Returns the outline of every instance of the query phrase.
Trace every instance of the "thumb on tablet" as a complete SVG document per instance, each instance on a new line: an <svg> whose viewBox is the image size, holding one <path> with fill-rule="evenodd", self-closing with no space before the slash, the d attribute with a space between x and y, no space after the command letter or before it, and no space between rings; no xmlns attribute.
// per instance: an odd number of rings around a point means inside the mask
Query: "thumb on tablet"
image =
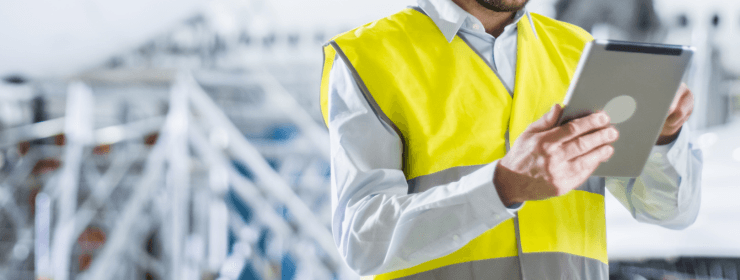
<svg viewBox="0 0 740 280"><path fill-rule="evenodd" d="M561 114L563 109L558 103L552 106L550 111L542 116L541 118L530 125L527 130L531 132L540 132L548 130L552 128L556 125L557 121Z"/></svg>

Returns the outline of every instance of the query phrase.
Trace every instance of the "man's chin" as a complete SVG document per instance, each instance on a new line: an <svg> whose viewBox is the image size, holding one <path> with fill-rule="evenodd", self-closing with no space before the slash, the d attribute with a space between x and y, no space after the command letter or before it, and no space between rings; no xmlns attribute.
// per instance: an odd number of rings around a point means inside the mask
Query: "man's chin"
<svg viewBox="0 0 740 280"><path fill-rule="evenodd" d="M515 12L521 10L527 4L529 0L525 0L520 3L509 3L505 0L476 0L480 5L490 10L497 12Z"/></svg>

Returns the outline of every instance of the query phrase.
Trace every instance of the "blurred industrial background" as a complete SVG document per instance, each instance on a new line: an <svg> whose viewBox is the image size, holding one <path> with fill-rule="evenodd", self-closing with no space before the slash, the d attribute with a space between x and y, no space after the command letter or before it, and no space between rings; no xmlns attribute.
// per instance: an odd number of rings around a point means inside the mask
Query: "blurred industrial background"
<svg viewBox="0 0 740 280"><path fill-rule="evenodd" d="M334 35L416 3L412 0L357 1L353 0L160 0L156 1L64 0L28 0L0 2L0 279L360 279L344 265L335 248L330 233L328 134L320 118L318 94L322 57L321 46ZM612 279L738 279L740 275L740 113L740 2L733 0L530 0L529 10L579 25L598 38L692 45L698 49L685 80L696 95L696 106L691 121L694 141L704 152L702 209L696 224L681 232L636 223L611 195L607 197L608 246Z"/></svg>

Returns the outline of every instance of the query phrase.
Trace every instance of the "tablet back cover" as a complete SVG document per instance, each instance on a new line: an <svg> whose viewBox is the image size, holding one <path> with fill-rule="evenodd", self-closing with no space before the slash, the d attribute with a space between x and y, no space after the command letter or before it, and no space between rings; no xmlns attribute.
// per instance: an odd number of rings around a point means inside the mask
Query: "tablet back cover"
<svg viewBox="0 0 740 280"><path fill-rule="evenodd" d="M590 43L585 49L565 101L566 105L562 120L586 115L593 112L604 110L610 115L613 125L620 131L620 139L613 144L615 152L610 160L601 164L592 175L597 176L635 177L641 174L652 148L657 140L671 104L693 53L691 48L683 46L644 44L625 42L596 40Z"/></svg>

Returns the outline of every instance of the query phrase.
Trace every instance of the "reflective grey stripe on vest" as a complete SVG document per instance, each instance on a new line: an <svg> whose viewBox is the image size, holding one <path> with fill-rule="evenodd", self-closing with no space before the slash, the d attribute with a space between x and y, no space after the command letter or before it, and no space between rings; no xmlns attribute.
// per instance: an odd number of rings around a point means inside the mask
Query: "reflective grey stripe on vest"
<svg viewBox="0 0 740 280"><path fill-rule="evenodd" d="M409 280L447 280L454 279L469 280L487 279L495 280L521 279L519 268L519 259L516 257L508 257L504 258L500 258L468 262L450 265L408 276L396 279Z"/></svg>
<svg viewBox="0 0 740 280"><path fill-rule="evenodd" d="M473 166L463 166L455 167L440 171L430 174L421 176L408 180L408 193L418 193L423 192L435 186L446 184L460 180L463 176L467 175L483 167L485 165L475 165Z"/></svg>
<svg viewBox="0 0 740 280"><path fill-rule="evenodd" d="M387 131L389 126L394 133L396 133L402 143L402 146L406 147L406 141L404 136L399 129L382 110L366 86L353 65L343 51L335 41L328 42L335 49L336 53L343 61L349 70L368 104L375 114L385 125L383 126Z"/></svg>
<svg viewBox="0 0 740 280"><path fill-rule="evenodd" d="M557 252L546 252L544 253L526 253L520 256L520 260L522 264L523 279L608 279L608 265L598 260L570 254Z"/></svg>
<svg viewBox="0 0 740 280"><path fill-rule="evenodd" d="M408 185L408 193L418 193L423 192L435 186L441 185L457 181L463 177L483 167L485 165L476 165L472 166L465 166L455 167L430 174L417 177L407 181ZM602 197L605 193L605 177L599 177L591 176L580 186L575 189L602 195Z"/></svg>

